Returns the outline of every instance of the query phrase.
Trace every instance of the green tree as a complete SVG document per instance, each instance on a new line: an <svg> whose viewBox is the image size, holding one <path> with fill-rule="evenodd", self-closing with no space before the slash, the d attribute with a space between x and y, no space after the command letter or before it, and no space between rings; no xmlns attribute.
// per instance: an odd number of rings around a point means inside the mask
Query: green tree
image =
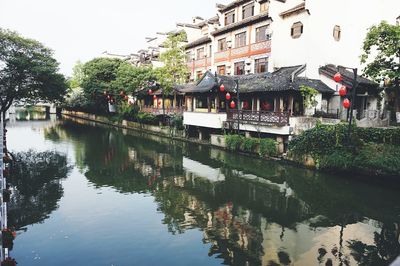
<svg viewBox="0 0 400 266"><path fill-rule="evenodd" d="M72 89L77 88L82 86L83 78L84 78L83 69L83 64L78 60L73 68L73 73L72 77L69 81L69 87Z"/></svg>
<svg viewBox="0 0 400 266"><path fill-rule="evenodd" d="M38 41L22 37L18 33L0 28L0 107L0 111L4 118L6 112L14 102L20 100L34 102L38 100L44 100L54 102L61 102L66 91L67 87L65 77L57 72L59 64L53 57L53 52Z"/></svg>
<svg viewBox="0 0 400 266"><path fill-rule="evenodd" d="M174 85L184 83L188 81L188 77L190 73L188 67L187 67L185 50L183 44L183 43L187 41L187 37L185 32L181 32L177 34L170 34L164 44L166 51L161 54L160 57L161 60L164 64L164 66L155 70L157 79L158 82L167 94L171 92Z"/></svg>
<svg viewBox="0 0 400 266"><path fill-rule="evenodd" d="M364 71L364 73L378 82L385 80L391 81L386 83L390 89L394 91L395 109L400 112L399 100L400 62L400 25L391 25L384 21L382 21L379 25L375 25L370 28L363 43L363 53L361 56L361 62L366 64Z"/></svg>
<svg viewBox="0 0 400 266"><path fill-rule="evenodd" d="M119 59L100 58L96 58L84 64L83 69L83 78L82 87L84 88L86 93L91 94L94 92L101 92L105 90L109 91L112 94L118 95L121 90L129 94L134 93L139 88L143 86L147 80L153 79L153 72L151 68L147 67L136 67L126 62Z"/></svg>
<svg viewBox="0 0 400 266"><path fill-rule="evenodd" d="M105 90L109 91L110 93L117 92L117 88L114 87L115 80L117 79L117 75L119 68L123 65L128 63L123 61L119 59L101 58L96 58L84 64L83 69L82 67L83 75L82 86L87 94L90 95L93 93L99 93Z"/></svg>

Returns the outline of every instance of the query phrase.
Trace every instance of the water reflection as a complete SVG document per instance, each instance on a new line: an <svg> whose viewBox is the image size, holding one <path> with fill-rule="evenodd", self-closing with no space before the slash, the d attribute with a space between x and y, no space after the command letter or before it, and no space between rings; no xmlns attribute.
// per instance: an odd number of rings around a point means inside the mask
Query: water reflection
<svg viewBox="0 0 400 266"><path fill-rule="evenodd" d="M117 131L75 120L66 122L46 131L47 138L56 141L71 141L75 147L75 159L80 170L92 184L98 187L112 187L123 193L145 193L153 196L164 217L162 221L171 234L182 234L191 229L200 229L203 233L203 243L210 245L208 255L222 260L226 265L386 265L400 254L399 231L400 200L395 187L371 185L292 167L274 162L269 162L225 152L217 149L189 144L137 133Z"/></svg>
<svg viewBox="0 0 400 266"><path fill-rule="evenodd" d="M53 211L58 208L58 202L61 198L63 194L63 189L61 184L61 180L67 177L68 172L70 169L67 164L66 156L53 151L37 152L31 150L27 152L19 152L14 154L15 160L12 170L12 178L8 179L10 184L13 189L13 193L12 200L9 204L8 218L9 224L19 230L26 230L26 226L29 225L43 222L49 215Z"/></svg>

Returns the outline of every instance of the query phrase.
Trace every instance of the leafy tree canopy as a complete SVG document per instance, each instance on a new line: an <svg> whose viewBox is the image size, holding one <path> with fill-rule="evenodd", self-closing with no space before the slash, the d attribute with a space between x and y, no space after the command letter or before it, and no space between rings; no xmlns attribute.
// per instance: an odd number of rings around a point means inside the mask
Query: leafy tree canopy
<svg viewBox="0 0 400 266"><path fill-rule="evenodd" d="M388 24L388 23L384 21L377 25L372 26L367 34L363 44L363 53L361 57L361 63L367 63L364 73L379 82L384 78L396 79L400 77L400 26Z"/></svg>
<svg viewBox="0 0 400 266"><path fill-rule="evenodd" d="M119 59L101 58L96 58L83 65L83 77L82 86L85 90L85 92L90 94L95 93L99 93L105 90L112 94L118 95L121 90L128 94L132 94L139 88L143 86L146 81L153 78L153 72L151 68L145 67L136 67L126 62Z"/></svg>
<svg viewBox="0 0 400 266"><path fill-rule="evenodd" d="M183 43L187 41L187 37L185 32L181 32L177 34L170 34L164 44L166 51L160 55L160 59L164 64L164 66L155 70L156 72L157 80L166 93L172 92L173 85L177 84L181 84L187 82L190 73L186 61L186 55Z"/></svg>
<svg viewBox="0 0 400 266"><path fill-rule="evenodd" d="M83 63L82 65L81 61L77 61L74 67L73 68L73 74L71 79L69 79L69 87L72 89L77 88L82 86L83 78L84 78L83 69Z"/></svg>
<svg viewBox="0 0 400 266"><path fill-rule="evenodd" d="M64 95L67 87L65 79L63 75L58 73L58 68L59 64L53 57L53 52L38 41L22 37L18 33L0 28L0 101L1 111L4 115L13 102L21 100L32 102L39 100L44 100L53 102L62 101Z"/></svg>

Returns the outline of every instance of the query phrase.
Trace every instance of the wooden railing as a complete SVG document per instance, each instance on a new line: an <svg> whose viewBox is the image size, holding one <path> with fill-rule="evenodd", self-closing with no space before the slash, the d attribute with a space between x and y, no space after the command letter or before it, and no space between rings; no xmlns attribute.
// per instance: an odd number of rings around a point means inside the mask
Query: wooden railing
<svg viewBox="0 0 400 266"><path fill-rule="evenodd" d="M239 120L241 124L255 124L276 125L283 126L289 124L289 112L279 112L261 111L257 111L241 110L238 117L238 110L228 110L227 117L228 121L235 122Z"/></svg>
<svg viewBox="0 0 400 266"><path fill-rule="evenodd" d="M162 105L161 107L148 106L144 106L142 107L141 108L141 112L145 112L150 113L157 115L161 115L163 114L167 115L174 114L182 114L184 110L184 107L165 107L163 111Z"/></svg>

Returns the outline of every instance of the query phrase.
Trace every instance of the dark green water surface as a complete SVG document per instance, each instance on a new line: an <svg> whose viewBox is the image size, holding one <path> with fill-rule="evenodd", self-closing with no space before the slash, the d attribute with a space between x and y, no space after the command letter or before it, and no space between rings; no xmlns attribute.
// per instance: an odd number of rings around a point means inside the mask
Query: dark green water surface
<svg viewBox="0 0 400 266"><path fill-rule="evenodd" d="M387 265L400 254L400 190L398 185L373 182L366 184L357 179L320 173L283 164L230 153L217 149L124 130L119 130L81 120L56 120L52 116L50 120L32 121L12 121L8 126L8 147L15 154L19 155L24 166L23 175L13 179L14 192L8 222L19 231L10 255L16 258L19 266L30 265L115 265L267 265Z"/></svg>

